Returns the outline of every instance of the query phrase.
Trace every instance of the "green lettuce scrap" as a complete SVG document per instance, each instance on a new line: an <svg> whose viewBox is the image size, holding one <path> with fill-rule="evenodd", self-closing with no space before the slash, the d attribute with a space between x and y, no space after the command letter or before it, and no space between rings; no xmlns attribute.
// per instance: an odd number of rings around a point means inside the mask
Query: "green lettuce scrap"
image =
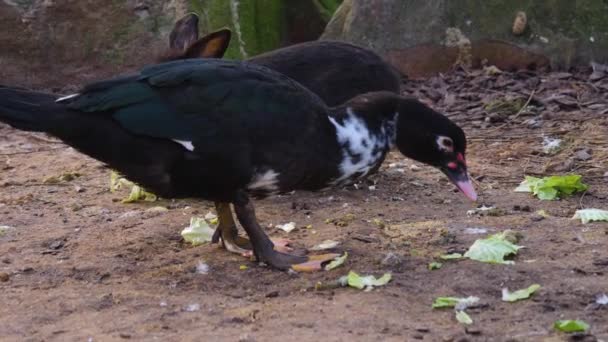
<svg viewBox="0 0 608 342"><path fill-rule="evenodd" d="M211 242L213 235L215 231L204 218L192 217L190 221L190 225L182 230L181 234L185 241L190 243L195 246L202 244Z"/></svg>
<svg viewBox="0 0 608 342"><path fill-rule="evenodd" d="M133 186L130 193L128 197L125 198L120 202L125 203L132 203L136 202L141 201L153 202L157 200L157 196L154 194L146 191L141 187L137 185L133 185Z"/></svg>
<svg viewBox="0 0 608 342"><path fill-rule="evenodd" d="M348 256L348 253L346 252L345 251L343 255L336 258L329 263L325 266L325 271L329 271L334 269L342 265L346 260Z"/></svg>
<svg viewBox="0 0 608 342"><path fill-rule="evenodd" d="M359 289L364 289L368 291L372 290L374 286L382 286L387 284L392 278L391 273L385 273L381 278L376 278L372 275L366 276L362 276L353 271L350 271L347 276L341 277L339 281L343 286L347 285Z"/></svg>
<svg viewBox="0 0 608 342"><path fill-rule="evenodd" d="M140 186L133 183L125 178L116 171L112 170L110 176L110 192L115 192L123 187L131 187L131 191L129 195L120 202L125 203L132 203L140 201L154 202L158 199L156 195L152 193L147 191Z"/></svg>
<svg viewBox="0 0 608 342"><path fill-rule="evenodd" d="M476 240L466 253L465 252L464 257L474 260L488 263L501 264L513 264L513 261L504 260L505 257L513 254L517 254L517 251L523 247L514 244L513 231L507 230L503 232L489 236L488 238Z"/></svg>
<svg viewBox="0 0 608 342"><path fill-rule="evenodd" d="M573 193L587 190L588 186L581 182L582 175L553 176L540 178L528 176L526 176L524 181L514 190L517 192L530 192L542 200L554 200L567 195L572 195Z"/></svg>
<svg viewBox="0 0 608 342"><path fill-rule="evenodd" d="M464 297L466 298L452 297L437 297L432 304L432 308L436 309L441 308L446 308L453 307L459 310L463 310L479 301L479 298L474 296Z"/></svg>
<svg viewBox="0 0 608 342"><path fill-rule="evenodd" d="M432 262L428 264L428 269L431 270L435 270L440 269L443 265L442 263L438 262Z"/></svg>
<svg viewBox="0 0 608 342"><path fill-rule="evenodd" d="M502 300L508 302L514 302L520 300L529 298L536 291L542 287L538 284L533 284L527 288L518 290L513 292L509 292L508 288L503 288L502 293Z"/></svg>
<svg viewBox="0 0 608 342"><path fill-rule="evenodd" d="M440 259L445 260L452 260L464 258L462 257L464 256L460 253L453 253L449 254L446 254L439 256Z"/></svg>
<svg viewBox="0 0 608 342"><path fill-rule="evenodd" d="M471 317L464 311L460 310L457 310L455 316L458 322L462 324L469 325L473 323L473 321Z"/></svg>
<svg viewBox="0 0 608 342"><path fill-rule="evenodd" d="M589 325L589 324L581 320L559 320L554 323L554 328L557 330L564 332L583 332L588 330L590 326Z"/></svg>
<svg viewBox="0 0 608 342"><path fill-rule="evenodd" d="M583 209L581 210L577 210L572 218L573 219L580 219L583 224L594 221L604 221L608 222L608 210L594 209Z"/></svg>
<svg viewBox="0 0 608 342"><path fill-rule="evenodd" d="M452 297L437 297L433 303L431 308L441 308L454 307L464 298Z"/></svg>
<svg viewBox="0 0 608 342"><path fill-rule="evenodd" d="M480 301L479 298L474 296L470 296L465 298L453 297L437 297L432 304L432 308L436 309L447 308L455 308L455 316L457 321L462 324L469 325L473 323L472 319L464 310Z"/></svg>

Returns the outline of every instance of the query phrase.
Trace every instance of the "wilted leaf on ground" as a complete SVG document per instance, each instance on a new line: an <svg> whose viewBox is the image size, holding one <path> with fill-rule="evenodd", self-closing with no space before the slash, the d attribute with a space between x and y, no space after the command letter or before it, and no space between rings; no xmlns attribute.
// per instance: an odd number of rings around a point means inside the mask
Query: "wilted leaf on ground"
<svg viewBox="0 0 608 342"><path fill-rule="evenodd" d="M505 257L512 254L516 254L519 249L524 248L521 246L515 245L512 231L507 230L507 231L492 235L485 239L477 239L464 255L464 257L474 260L488 263L503 264L513 264L513 261L504 260Z"/></svg>
<svg viewBox="0 0 608 342"><path fill-rule="evenodd" d="M471 318L465 311L457 310L455 316L458 322L463 323L461 324L469 325L473 323L473 321Z"/></svg>
<svg viewBox="0 0 608 342"><path fill-rule="evenodd" d="M4 235L7 231L13 228L13 227L5 225L0 225L0 236Z"/></svg>
<svg viewBox="0 0 608 342"><path fill-rule="evenodd" d="M464 256L460 253L450 253L452 254L448 254L440 255L439 258L445 260L452 260L464 258L462 257Z"/></svg>
<svg viewBox="0 0 608 342"><path fill-rule="evenodd" d="M517 192L531 192L541 200L554 200L565 195L570 195L576 192L587 190L588 186L581 182L582 175L566 175L564 176L553 176L541 178L526 176L524 181L514 190Z"/></svg>
<svg viewBox="0 0 608 342"><path fill-rule="evenodd" d="M80 173L76 172L67 172L57 176L51 176L44 179L43 182L45 184L55 184L63 182L68 182L73 180L81 176Z"/></svg>
<svg viewBox="0 0 608 342"><path fill-rule="evenodd" d="M502 288L502 300L508 302L514 302L520 300L529 298L536 291L542 287L538 284L533 284L527 288L518 290L513 292L509 292L508 288Z"/></svg>
<svg viewBox="0 0 608 342"><path fill-rule="evenodd" d="M122 186L130 186L134 185L134 184L123 177L117 172L113 170L112 169L110 176L110 192L114 192L122 188Z"/></svg>
<svg viewBox="0 0 608 342"><path fill-rule="evenodd" d="M190 243L194 246L199 245L205 243L211 242L215 229L211 228L204 218L192 217L189 226L182 230L181 234L185 241Z"/></svg>
<svg viewBox="0 0 608 342"><path fill-rule="evenodd" d="M581 320L559 320L554 323L554 328L560 331L565 332L583 332L588 330L590 326L585 322Z"/></svg>
<svg viewBox="0 0 608 342"><path fill-rule="evenodd" d="M458 302L462 300L464 298L452 297L437 297L432 305L432 308L436 308L455 307L458 303Z"/></svg>
<svg viewBox="0 0 608 342"><path fill-rule="evenodd" d="M131 187L131 191L129 195L120 202L124 203L131 203L139 201L144 201L153 202L158 199L156 195L147 191L143 188L139 186L128 180L118 173L112 170L110 177L110 192L114 192L120 189L124 186L127 187Z"/></svg>
<svg viewBox="0 0 608 342"><path fill-rule="evenodd" d="M141 201L153 202L157 200L157 196L154 194L146 191L141 187L135 184L132 188L130 193L128 197L123 199L121 202L124 203L132 203L136 202Z"/></svg>
<svg viewBox="0 0 608 342"><path fill-rule="evenodd" d="M583 209L581 210L577 210L572 218L573 219L581 219L582 223L585 224L589 222L596 221L604 221L608 222L608 210L594 209Z"/></svg>
<svg viewBox="0 0 608 342"><path fill-rule="evenodd" d="M219 220L217 215L211 212L207 212L209 213L205 214L204 219L208 222L213 225L217 225L219 222Z"/></svg>
<svg viewBox="0 0 608 342"><path fill-rule="evenodd" d="M474 296L464 297L466 298L452 297L437 297L432 305L432 308L446 308L453 307L459 310L463 310L479 301L479 298Z"/></svg>
<svg viewBox="0 0 608 342"><path fill-rule="evenodd" d="M347 285L359 289L364 289L367 291L372 290L376 286L381 286L385 285L392 279L392 275L389 273L385 273L381 278L376 278L372 275L366 276L362 276L351 270L348 275L340 278L340 282L343 286Z"/></svg>
<svg viewBox="0 0 608 342"><path fill-rule="evenodd" d="M474 296L470 296L465 298L453 297L437 297L434 301L432 305L432 309L449 308L454 308L457 321L463 324L469 325L473 323L473 321L469 315L464 311L469 307L479 302L479 298Z"/></svg>
<svg viewBox="0 0 608 342"><path fill-rule="evenodd" d="M332 270L342 265L346 260L348 256L348 252L344 252L344 254L336 258L330 262L325 266L325 270L328 271Z"/></svg>
<svg viewBox="0 0 608 342"><path fill-rule="evenodd" d="M432 262L428 264L428 269L431 270L436 270L441 268L443 264L438 262Z"/></svg>

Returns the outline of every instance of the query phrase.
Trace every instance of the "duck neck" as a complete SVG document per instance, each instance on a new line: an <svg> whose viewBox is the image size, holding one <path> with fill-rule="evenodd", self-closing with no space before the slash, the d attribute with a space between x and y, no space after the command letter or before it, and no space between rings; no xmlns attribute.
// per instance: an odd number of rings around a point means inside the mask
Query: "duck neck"
<svg viewBox="0 0 608 342"><path fill-rule="evenodd" d="M350 107L346 107L340 114L328 117L336 133L336 139L342 154L338 172L339 176L332 184L338 185L349 184L377 170L388 152L396 142L396 127L398 112L391 116L373 115L368 115L357 113Z"/></svg>

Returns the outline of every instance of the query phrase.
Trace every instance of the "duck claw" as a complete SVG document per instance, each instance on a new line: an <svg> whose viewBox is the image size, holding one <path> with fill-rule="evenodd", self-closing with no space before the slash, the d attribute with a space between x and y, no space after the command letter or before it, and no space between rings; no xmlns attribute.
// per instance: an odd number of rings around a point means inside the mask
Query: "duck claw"
<svg viewBox="0 0 608 342"><path fill-rule="evenodd" d="M308 257L308 261L301 263L292 265L291 269L297 272L311 272L320 271L324 269L325 264L331 261L340 256L340 254L332 253L327 254L313 255Z"/></svg>

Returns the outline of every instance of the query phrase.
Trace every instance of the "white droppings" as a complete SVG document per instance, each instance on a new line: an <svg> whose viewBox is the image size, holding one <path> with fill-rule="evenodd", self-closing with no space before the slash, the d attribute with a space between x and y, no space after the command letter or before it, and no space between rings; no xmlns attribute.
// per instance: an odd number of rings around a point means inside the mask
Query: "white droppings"
<svg viewBox="0 0 608 342"><path fill-rule="evenodd" d="M546 137L543 137L543 146L542 146L544 154L552 154L556 152L561 148L562 140L558 138L548 137L544 136Z"/></svg>
<svg viewBox="0 0 608 342"><path fill-rule="evenodd" d="M190 304L185 307L185 311L188 312L193 312L200 311L200 304L196 303L192 303L194 304Z"/></svg>
<svg viewBox="0 0 608 342"><path fill-rule="evenodd" d="M209 265L204 262L201 261L197 264L196 269L196 273L205 275L209 273L210 267Z"/></svg>
<svg viewBox="0 0 608 342"><path fill-rule="evenodd" d="M392 126L392 131L388 132L384 125L381 129L379 137L371 133L362 119L357 117L351 108L347 108L347 112L348 116L340 123L332 117L329 117L330 122L335 126L336 130L337 140L343 147L343 159L339 167L341 174L339 178L334 181L334 184L339 184L356 174L363 176L367 175L371 169L375 166L395 140L395 134L394 124L396 120L390 122L388 126Z"/></svg>
<svg viewBox="0 0 608 342"><path fill-rule="evenodd" d="M295 222L291 222L281 225L276 225L275 228L280 229L288 233L292 231L296 228L296 226Z"/></svg>
<svg viewBox="0 0 608 342"><path fill-rule="evenodd" d="M589 36L589 41L592 43L596 42L595 41L595 39L592 35L590 38Z"/></svg>
<svg viewBox="0 0 608 342"><path fill-rule="evenodd" d="M464 233L467 234L483 234L487 233L487 229L483 228L472 227L468 228L465 228Z"/></svg>
<svg viewBox="0 0 608 342"><path fill-rule="evenodd" d="M549 39L543 36L539 36L539 39L541 42L546 44L549 43Z"/></svg>
<svg viewBox="0 0 608 342"><path fill-rule="evenodd" d="M596 303L600 305L608 305L608 295L604 294L600 294L602 295L598 295L597 300L596 298Z"/></svg>
<svg viewBox="0 0 608 342"><path fill-rule="evenodd" d="M191 141L185 141L181 140L173 139L173 141L181 145L185 148L190 151L193 151L194 149L194 147Z"/></svg>
<svg viewBox="0 0 608 342"><path fill-rule="evenodd" d="M74 98L80 95L79 93L74 93L76 94L73 94L58 98L56 101L56 103L57 103L70 99Z"/></svg>
<svg viewBox="0 0 608 342"><path fill-rule="evenodd" d="M250 182L247 186L247 189L251 190L255 190L270 191L270 192L278 190L278 178L279 174L271 169L269 169L264 172L255 174Z"/></svg>

